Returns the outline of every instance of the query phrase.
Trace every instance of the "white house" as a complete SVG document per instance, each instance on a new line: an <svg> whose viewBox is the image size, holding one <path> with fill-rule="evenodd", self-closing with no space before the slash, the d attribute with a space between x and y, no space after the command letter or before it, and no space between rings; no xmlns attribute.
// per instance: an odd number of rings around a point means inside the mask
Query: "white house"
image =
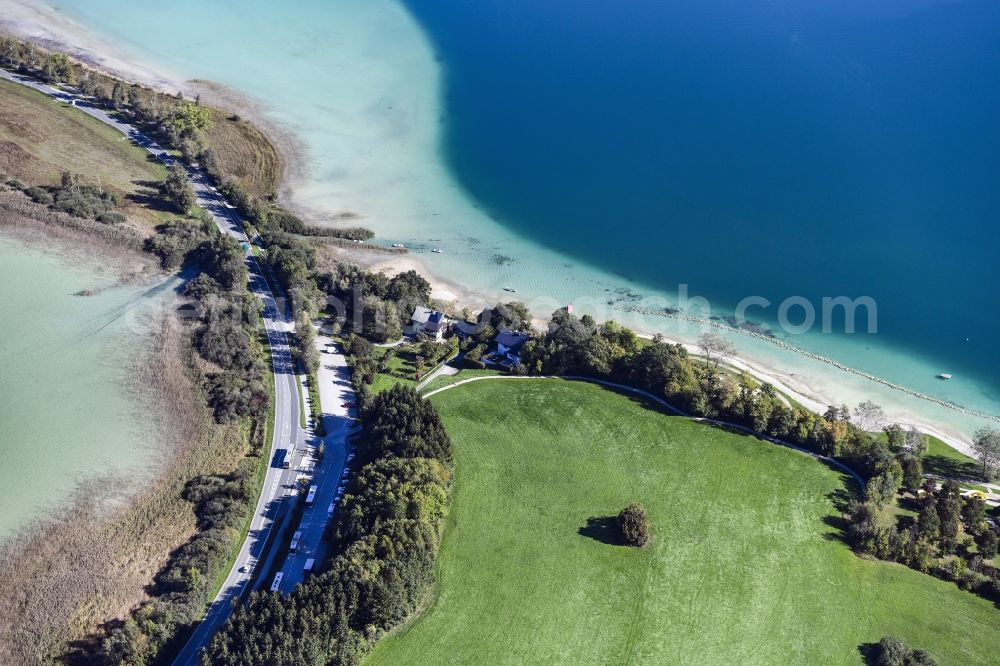
<svg viewBox="0 0 1000 666"><path fill-rule="evenodd" d="M531 337L529 334L515 331L502 331L496 336L497 350L497 356L504 358L504 362L512 365L516 365L520 363L520 356L522 347Z"/></svg>
<svg viewBox="0 0 1000 666"><path fill-rule="evenodd" d="M422 333L429 336L438 341L442 340L445 332L448 328L450 320L445 313L422 306L417 306L414 311L411 317L411 334L416 335Z"/></svg>

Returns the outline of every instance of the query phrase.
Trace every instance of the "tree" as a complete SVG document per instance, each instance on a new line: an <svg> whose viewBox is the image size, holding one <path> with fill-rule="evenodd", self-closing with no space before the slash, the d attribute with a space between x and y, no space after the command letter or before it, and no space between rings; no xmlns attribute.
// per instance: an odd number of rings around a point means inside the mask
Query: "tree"
<svg viewBox="0 0 1000 666"><path fill-rule="evenodd" d="M923 465L922 458L916 455L907 453L900 456L900 461L903 471L903 487L911 493L916 493L923 481Z"/></svg>
<svg viewBox="0 0 1000 666"><path fill-rule="evenodd" d="M937 539L940 533L940 520L935 501L931 498L923 507L918 517L918 533L920 537L929 541L933 541Z"/></svg>
<svg viewBox="0 0 1000 666"><path fill-rule="evenodd" d="M977 544L980 555L985 559L992 559L996 557L998 553L998 542L1000 542L996 533L992 528L986 528L977 539Z"/></svg>
<svg viewBox="0 0 1000 666"><path fill-rule="evenodd" d="M182 214L186 214L196 202L196 197L185 170L180 164L175 162L169 169L167 178L163 185L163 192L168 201Z"/></svg>
<svg viewBox="0 0 1000 666"><path fill-rule="evenodd" d="M940 520L940 529L941 537L951 543L957 536L959 530L962 504L962 498L960 494L960 488L955 480L946 480L943 485L937 497L937 510Z"/></svg>
<svg viewBox="0 0 1000 666"><path fill-rule="evenodd" d="M490 312L490 325L495 329L501 331L531 331L531 317L527 308L523 303L516 301L511 301L506 303L498 303Z"/></svg>
<svg viewBox="0 0 1000 666"><path fill-rule="evenodd" d="M296 319L296 330L298 334L299 342L299 354L304 367L309 374L315 373L319 369L320 363L320 359L319 352L315 345L315 341L316 335L311 322L305 311L300 311Z"/></svg>
<svg viewBox="0 0 1000 666"><path fill-rule="evenodd" d="M1000 462L1000 431L990 427L979 429L975 434L973 444L973 449L977 458L982 465L982 471L984 478L989 479L993 477Z"/></svg>
<svg viewBox="0 0 1000 666"><path fill-rule="evenodd" d="M170 122L170 127L181 136L194 136L197 132L209 129L212 125L212 110L195 104L187 103L181 105L175 110Z"/></svg>
<svg viewBox="0 0 1000 666"><path fill-rule="evenodd" d="M112 89L111 100L113 107L117 110L123 109L127 102L127 91L124 83L117 80Z"/></svg>
<svg viewBox="0 0 1000 666"><path fill-rule="evenodd" d="M901 484L903 472L898 462L892 460L893 464L870 479L866 486L866 499L880 508L885 506L892 501Z"/></svg>
<svg viewBox="0 0 1000 666"><path fill-rule="evenodd" d="M61 53L48 54L43 66L43 75L48 80L52 82L64 82L70 85L76 84L76 70L72 63L66 55Z"/></svg>
<svg viewBox="0 0 1000 666"><path fill-rule="evenodd" d="M981 533L986 523L987 514L985 502L977 497L972 496L964 498L962 510L962 517L969 533L976 535Z"/></svg>
<svg viewBox="0 0 1000 666"><path fill-rule="evenodd" d="M854 409L852 422L860 429L865 432L874 432L881 429L886 419L883 409L878 405L871 401L865 401L858 404Z"/></svg>
<svg viewBox="0 0 1000 666"><path fill-rule="evenodd" d="M721 335L714 331L710 331L701 335L698 339L698 345L703 354L706 358L717 366L723 357L734 356L736 352L735 346Z"/></svg>
<svg viewBox="0 0 1000 666"><path fill-rule="evenodd" d="M387 301L372 295L365 295L362 301L361 321L354 323L356 329L360 324L360 332L367 338L380 342L390 341L399 339L403 333L399 319L399 312L395 302Z"/></svg>
<svg viewBox="0 0 1000 666"><path fill-rule="evenodd" d="M899 640L891 637L884 637L875 648L875 665L880 666L935 666L935 661L925 652L921 650L914 650Z"/></svg>
<svg viewBox="0 0 1000 666"><path fill-rule="evenodd" d="M648 543L650 536L650 526L645 510L640 504L634 503L624 509L618 516L618 524L623 540L628 546L641 547Z"/></svg>
<svg viewBox="0 0 1000 666"><path fill-rule="evenodd" d="M405 312L407 318L416 305L425 305L430 301L431 287L428 281L415 271L411 270L399 273L390 279L387 286L386 298L397 303L400 310Z"/></svg>
<svg viewBox="0 0 1000 666"><path fill-rule="evenodd" d="M928 447L927 438L918 430L912 426L906 432L905 448L915 455L922 457L926 454Z"/></svg>
<svg viewBox="0 0 1000 666"><path fill-rule="evenodd" d="M884 426L883 430L886 435L888 445L892 450L897 452L905 448L906 440L906 433L899 424L893 423L888 425Z"/></svg>

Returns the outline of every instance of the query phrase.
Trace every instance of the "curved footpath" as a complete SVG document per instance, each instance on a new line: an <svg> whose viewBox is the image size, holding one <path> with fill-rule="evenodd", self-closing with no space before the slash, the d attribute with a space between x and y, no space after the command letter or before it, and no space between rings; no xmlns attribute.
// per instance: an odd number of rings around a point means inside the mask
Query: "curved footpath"
<svg viewBox="0 0 1000 666"><path fill-rule="evenodd" d="M810 456L843 471L854 479L863 494L865 487L864 479L853 469L837 460L808 450L788 442L767 435L741 425L718 420L692 416L670 404L664 399L649 392L629 386L595 378L571 375L563 376L535 376L489 375L468 378L423 394L424 399L445 391L472 382L486 380L561 380L589 382L641 396L655 402L674 414L692 419L696 421L739 431Z"/></svg>
<svg viewBox="0 0 1000 666"><path fill-rule="evenodd" d="M202 620L174 662L178 666L197 663L198 654L221 624L227 620L233 608L247 589L270 536L286 522L297 499L296 484L301 473L293 467L284 470L269 463L278 448L287 448L289 457L295 456L297 450L310 451L319 444L311 433L300 427L298 379L288 335L294 332L294 321L284 306L284 295L279 292L277 299L272 292L261 266L251 252L245 254L249 278L249 288L263 303L263 320L271 353L274 378L274 429L264 481L249 529L238 555L226 579ZM0 78L29 87L58 101L67 104L116 129L167 166L177 161L162 147L131 125L118 120L102 109L91 106L87 100L71 91L56 88L0 68ZM234 210L209 183L203 169L186 166L199 205L207 210L220 230L241 243L249 243L241 220ZM339 478L344 464L344 451L328 451L328 455L314 473L318 477ZM281 555L272 552L262 569L266 570L272 560ZM345 434L341 428L336 437L342 440ZM263 574L256 579L257 585L266 578Z"/></svg>

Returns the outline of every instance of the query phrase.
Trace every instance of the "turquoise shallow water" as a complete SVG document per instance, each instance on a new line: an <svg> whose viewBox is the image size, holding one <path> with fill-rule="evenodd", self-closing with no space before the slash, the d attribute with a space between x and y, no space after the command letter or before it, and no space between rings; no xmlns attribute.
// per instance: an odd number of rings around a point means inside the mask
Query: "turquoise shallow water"
<svg viewBox="0 0 1000 666"><path fill-rule="evenodd" d="M271 118L293 132L305 146L309 176L295 185L295 201L324 215L355 211L387 241L410 242L438 275L488 293L510 284L541 312L572 300L597 308L622 295L672 297L678 284L711 299L715 312L725 314L743 297L759 294L775 305L758 318L772 325L778 302L794 295L818 305L823 296L872 296L878 303L879 335L831 335L814 332L787 338L798 345L913 389L981 411L999 413L1000 352L989 339L1000 318L994 287L1000 189L993 186L998 171L1000 99L1000 9L995 3L900 0L885 3L784 1L755 3L631 0L623 3L499 0L465 3L449 0L305 0L289 3L178 0L172 3L65 0L59 8L102 39L104 47L171 75L220 81L265 102ZM758 341L738 338L743 353L800 377L809 386L846 403L871 396L899 413L934 420L966 434L983 422L943 410ZM692 339L698 332L656 317L639 323L617 312L607 313L645 328ZM951 383L934 379L938 371L957 375Z"/></svg>
<svg viewBox="0 0 1000 666"><path fill-rule="evenodd" d="M624 2L509 0L407 0L434 40L446 66L447 156L461 181L503 223L538 242L647 286L668 289L682 283L724 308L754 294L776 303L795 295L819 305L823 296L871 296L878 304L878 337L847 353L859 364L896 375L863 347L880 343L933 361L957 375L980 380L994 405L1000 398L1000 351L989 333L1000 324L996 289L1000 210L1000 5L994 2L819 3L809 0L766 2L628 0ZM822 336L802 336L797 343L823 353L839 346ZM832 330L843 330L843 320L833 319ZM774 322L774 308L761 318Z"/></svg>
<svg viewBox="0 0 1000 666"><path fill-rule="evenodd" d="M89 265L43 253L0 236L0 406L0 523L0 540L64 502L79 482L100 474L123 472L141 476L158 451L147 427L143 425L140 404L124 385L124 376L144 333L136 306L146 291L138 288L110 288L91 298L72 295L79 290L106 287L115 281Z"/></svg>

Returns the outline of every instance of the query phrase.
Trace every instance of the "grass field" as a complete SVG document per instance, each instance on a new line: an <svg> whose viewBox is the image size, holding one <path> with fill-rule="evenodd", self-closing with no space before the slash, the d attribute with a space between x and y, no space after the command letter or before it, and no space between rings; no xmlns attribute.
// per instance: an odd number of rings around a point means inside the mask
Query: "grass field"
<svg viewBox="0 0 1000 666"><path fill-rule="evenodd" d="M0 81L0 171L30 185L57 185L64 170L84 175L89 180L95 180L141 202L146 201L155 193L147 184L161 182L166 176L165 168L154 160L142 149L126 140L117 131L80 111L59 103L38 92L8 81ZM136 204L134 212L141 212L141 207Z"/></svg>
<svg viewBox="0 0 1000 666"><path fill-rule="evenodd" d="M423 615L378 645L367 664L521 664L525 663L770 664L862 664L862 647L890 634L929 651L942 664L983 664L1000 662L1000 612L992 604L941 581L897 565L861 560L842 542L836 506L850 492L842 475L812 458L756 439L659 413L642 402L593 385L552 380L478 381L432 397L457 445L455 500L440 555L438 590ZM614 545L608 519L634 500L646 504L656 539L643 550Z"/></svg>

